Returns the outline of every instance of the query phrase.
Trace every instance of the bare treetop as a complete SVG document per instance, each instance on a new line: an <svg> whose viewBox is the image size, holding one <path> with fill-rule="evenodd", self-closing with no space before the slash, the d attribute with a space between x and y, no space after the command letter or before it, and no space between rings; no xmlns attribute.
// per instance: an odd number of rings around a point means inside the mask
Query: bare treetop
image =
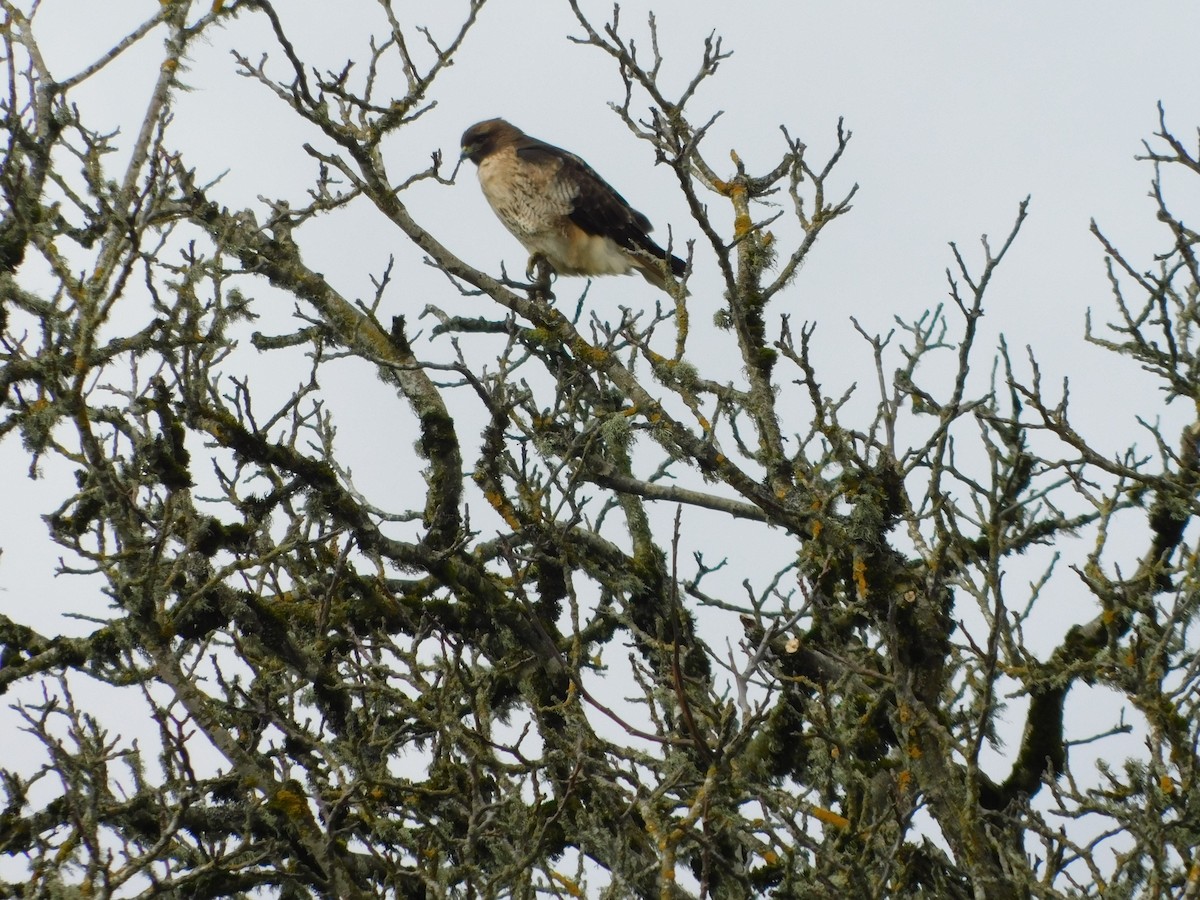
<svg viewBox="0 0 1200 900"><path fill-rule="evenodd" d="M858 189L844 156L852 135L841 120L823 125L832 150L818 158L792 124L739 140L774 157L761 169L710 140L721 114L698 100L730 54L716 33L702 41L691 74L667 83L658 21L592 17L570 0L578 54L603 54L624 88L611 107L690 216L663 236L582 158L490 121L467 131L465 147L499 216L543 264L513 278L465 223L442 235L417 197L461 189L438 149L411 170L389 165L390 152L436 107L452 63L469 55L484 0L461 3L453 28L427 27L387 0L352 60L332 70L295 40L302 12L264 0L164 1L104 54L59 72L46 62L36 5L0 0L9 89L0 101L0 434L11 478L46 476L45 534L79 600L81 636L58 635L29 617L35 596L11 584L0 607L0 692L11 691L9 721L35 741L37 757L0 759L0 896L341 897L1197 897L1192 788L1197 773L1196 536L1190 526L1200 487L1200 423L1167 431L1164 404L1198 397L1196 233L1170 207L1163 172L1200 177L1198 155L1161 120L1145 149L1164 240L1153 260L1131 259L1094 226L1111 281L1111 324L1086 323L1088 339L1108 353L1107 380L1140 367L1161 382L1145 402L1143 448L1107 452L1071 417L1069 383L1044 384L1037 351L985 346L979 324L1034 206L1014 197L1012 222L974 248L950 245L944 303L879 335L857 323L858 384L838 386L815 360L816 325L794 298L806 263L852 211ZM233 207L180 130L195 48L221 34L239 48L228 66L299 129L312 178L282 196L249 195ZM1133 729L1115 711L1100 734L1069 731L1079 686L1099 686L1141 715L1142 755L1085 766L1071 752ZM154 55L137 128L112 132L88 98L121 88L121 64ZM1069 584L1089 606L1043 654L1031 633ZM604 273L570 253L597 237L613 272L640 270L649 282L560 278ZM352 221L390 236L395 260L359 258ZM325 266L329 222L343 229L345 269ZM370 420L368 448L338 430L357 414ZM347 462L367 449L385 459L384 478ZM1113 558L1117 532L1138 544L1134 567ZM374 295L353 294L364 272Z"/></svg>

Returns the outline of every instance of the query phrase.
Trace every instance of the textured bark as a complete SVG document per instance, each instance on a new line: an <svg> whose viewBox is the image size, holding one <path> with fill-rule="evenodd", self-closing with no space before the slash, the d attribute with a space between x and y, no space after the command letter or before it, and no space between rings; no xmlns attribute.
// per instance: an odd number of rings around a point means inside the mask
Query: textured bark
<svg viewBox="0 0 1200 900"><path fill-rule="evenodd" d="M568 279L517 283L453 252L423 224L413 189L449 186L439 154L423 172L389 174L382 147L427 112L484 3L467 2L455 33L424 36L384 2L388 33L364 38L359 69L403 71L408 93L381 100L374 78L304 58L288 36L292 11L261 0L163 4L106 57L68 73L49 70L21 5L0 0L12 88L0 102L6 143L0 174L0 441L21 472L70 471L75 481L39 509L92 630L70 637L30 625L34 593L8 584L0 620L0 691L20 698L9 713L40 745L40 760L0 760L0 852L26 876L0 884L0 896L236 896L1039 897L1195 895L1196 642L1198 423L1156 428L1157 455L1102 453L1073 423L1067 402L1042 385L1038 365L980 346L977 324L1029 210L1023 202L1004 241L974 261L952 246L948 304L852 348L880 395L873 413L859 418L813 361L814 325L793 326L784 304L821 234L849 214L856 187L841 174L850 132L837 122L834 151L820 162L792 135L743 137L779 153L764 172L715 152L693 95L727 56L716 37L706 42L694 78L674 95L662 86L655 26L590 20L572 0L582 52L608 55L628 87L615 112L654 152L693 219L674 227L718 280L677 289L661 306L581 320ZM220 27L253 45L235 57L245 88L270 92L312 139L303 147L320 168L301 209L273 197L230 209L165 126L181 109L188 52ZM1149 274L1096 232L1110 265L1116 324L1091 341L1163 380L1147 406L1198 396L1196 235L1172 214L1154 181L1167 243ZM355 301L345 273L315 270L310 222L369 206L370 222L448 276L418 311L403 266L373 275L376 297ZM1145 719L1144 756L1090 771L1071 760L1074 741L1064 725L1081 686L1103 688ZM325 385L347 367L391 390L375 416L391 464L388 483L356 483L336 426L349 412ZM128 139L93 123L83 87L116 90L108 62L157 46L149 101ZM1043 660L1028 650L1030 613L1071 588L1095 603ZM1076 547L1089 541L1073 568L1028 587L1013 574L1017 556ZM1199 178L1198 160L1168 129L1164 118L1147 158ZM1108 536L1116 522L1137 522L1144 545L1123 571ZM1061 822L1092 817L1122 841L1120 856ZM1003 748L1004 705L1027 697L1019 733ZM698 550L696 519L731 548L715 561ZM123 698L118 712L85 703L82 683ZM717 306L717 332L699 340L691 316ZM268 370L299 387L272 400ZM1001 750L1002 771L983 771L987 745ZM732 381L715 365L716 353L739 362ZM153 738L127 737L138 714Z"/></svg>

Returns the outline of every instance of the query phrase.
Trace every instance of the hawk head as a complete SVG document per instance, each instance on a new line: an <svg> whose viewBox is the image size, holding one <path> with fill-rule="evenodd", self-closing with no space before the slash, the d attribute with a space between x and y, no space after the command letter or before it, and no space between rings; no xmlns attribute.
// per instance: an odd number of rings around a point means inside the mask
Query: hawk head
<svg viewBox="0 0 1200 900"><path fill-rule="evenodd" d="M505 143L511 142L523 136L523 132L501 118L495 118L477 123L466 130L462 136L460 159L467 159L478 165L480 161L494 152Z"/></svg>

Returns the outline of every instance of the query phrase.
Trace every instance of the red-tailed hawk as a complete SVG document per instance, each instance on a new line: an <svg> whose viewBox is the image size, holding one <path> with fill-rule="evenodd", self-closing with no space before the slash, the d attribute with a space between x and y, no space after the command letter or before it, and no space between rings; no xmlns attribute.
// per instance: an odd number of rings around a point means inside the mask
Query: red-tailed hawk
<svg viewBox="0 0 1200 900"><path fill-rule="evenodd" d="M529 275L540 256L558 274L593 276L637 272L657 288L668 290L668 273L678 278L684 274L686 262L662 249L649 236L652 226L647 217L635 210L580 157L529 136L503 119L495 118L472 125L462 136L462 157L476 163L482 191L501 222L531 254Z"/></svg>

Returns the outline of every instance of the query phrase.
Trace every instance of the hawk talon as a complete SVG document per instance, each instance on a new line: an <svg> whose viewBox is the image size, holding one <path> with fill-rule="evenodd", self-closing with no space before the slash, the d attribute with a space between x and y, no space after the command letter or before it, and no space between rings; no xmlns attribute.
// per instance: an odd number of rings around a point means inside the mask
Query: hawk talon
<svg viewBox="0 0 1200 900"><path fill-rule="evenodd" d="M528 281L534 282L537 266L544 260L540 255L535 253L530 255L528 259L525 274Z"/></svg>
<svg viewBox="0 0 1200 900"><path fill-rule="evenodd" d="M526 270L526 278L535 286L548 290L555 271L546 256L540 253L534 253L529 258Z"/></svg>

